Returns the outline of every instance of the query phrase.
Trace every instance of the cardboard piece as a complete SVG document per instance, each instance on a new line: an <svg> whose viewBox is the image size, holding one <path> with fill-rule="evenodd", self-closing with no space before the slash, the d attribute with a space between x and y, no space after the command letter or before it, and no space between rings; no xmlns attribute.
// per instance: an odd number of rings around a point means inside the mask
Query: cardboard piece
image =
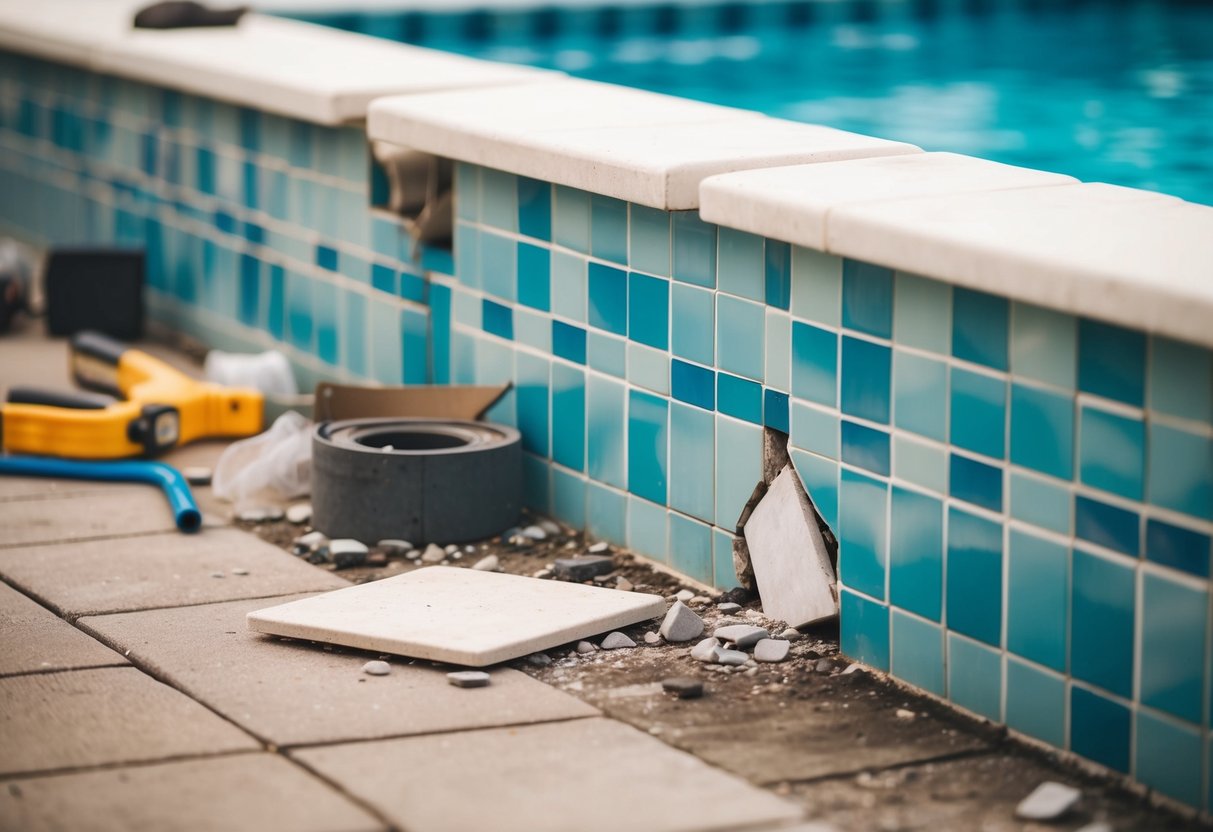
<svg viewBox="0 0 1213 832"><path fill-rule="evenodd" d="M509 390L510 385L495 386L437 386L377 387L335 384L321 381L316 387L314 417L316 422L363 418L386 418L399 417L444 418L473 421L478 420Z"/></svg>

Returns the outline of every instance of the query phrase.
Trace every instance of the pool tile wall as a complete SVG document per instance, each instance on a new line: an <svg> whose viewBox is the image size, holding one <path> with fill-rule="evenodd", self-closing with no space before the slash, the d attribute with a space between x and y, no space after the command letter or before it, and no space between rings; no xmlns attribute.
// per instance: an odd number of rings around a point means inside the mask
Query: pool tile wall
<svg viewBox="0 0 1213 832"><path fill-rule="evenodd" d="M763 427L789 432L791 458L815 505L840 539L841 629L845 653L1017 731L1109 766L1190 805L1207 807L1210 767L1210 542L1213 537L1213 355L1201 348L714 226L690 212L668 213L481 167L458 165L453 249L417 248L397 220L368 206L384 199L360 128L327 128L0 53L0 228L41 243L119 243L146 247L153 315L218 347L286 350L304 377L369 378L391 383L514 383L490 417L521 428L528 504L720 587L734 584L731 554L737 516L760 476Z"/></svg>

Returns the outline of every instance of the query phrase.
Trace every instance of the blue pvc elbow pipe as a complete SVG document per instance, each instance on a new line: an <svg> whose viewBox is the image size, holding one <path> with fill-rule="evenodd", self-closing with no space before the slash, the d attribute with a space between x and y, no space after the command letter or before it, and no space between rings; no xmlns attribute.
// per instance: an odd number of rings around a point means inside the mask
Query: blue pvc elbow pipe
<svg viewBox="0 0 1213 832"><path fill-rule="evenodd" d="M178 528L185 533L196 532L201 526L201 516L186 480L175 468L161 462L130 460L91 462L45 457L0 455L0 475L59 477L73 479L124 482L142 482L160 487L167 498Z"/></svg>

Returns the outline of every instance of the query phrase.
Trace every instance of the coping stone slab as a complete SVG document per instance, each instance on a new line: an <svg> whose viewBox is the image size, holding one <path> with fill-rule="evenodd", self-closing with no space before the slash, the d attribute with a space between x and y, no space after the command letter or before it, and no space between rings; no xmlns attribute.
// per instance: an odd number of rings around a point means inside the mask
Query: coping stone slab
<svg viewBox="0 0 1213 832"><path fill-rule="evenodd" d="M447 682L444 670L392 660L392 674L375 678L362 673L368 654L298 641L279 639L247 631L245 616L265 604L264 599L82 618L79 624L154 673L255 734L279 746L377 738L594 716L597 710L513 669L494 669L490 687L481 690L455 691Z"/></svg>
<svg viewBox="0 0 1213 832"><path fill-rule="evenodd" d="M124 665L129 664L125 658L79 630L16 590L4 584L0 584L0 676L37 672Z"/></svg>
<svg viewBox="0 0 1213 832"><path fill-rule="evenodd" d="M249 615L248 628L263 633L340 644L352 647L482 668L654 618L665 613L665 601L659 596L507 574L436 566L258 611Z"/></svg>
<svg viewBox="0 0 1213 832"><path fill-rule="evenodd" d="M93 615L329 590L350 585L344 579L315 567L252 534L233 528L208 528L191 536L176 532L115 540L87 541L41 546L34 550L20 548L0 549L0 576L17 585L68 618ZM236 567L248 570L247 576L231 574ZM225 573L226 579L212 578L212 573Z"/></svg>
<svg viewBox="0 0 1213 832"><path fill-rule="evenodd" d="M644 829L648 832L740 828L801 818L801 809L629 726L611 720L592 719L508 729L497 729L298 750L291 754L383 813L392 822L413 832L432 832L477 829L536 832L576 829L586 832ZM476 799L468 799L463 791L468 783L476 784ZM626 795L626 799L603 799L610 795Z"/></svg>
<svg viewBox="0 0 1213 832"><path fill-rule="evenodd" d="M116 667L0 678L0 775L43 772L96 765L159 760L176 757L258 749L253 738L184 695L133 668Z"/></svg>
<svg viewBox="0 0 1213 832"><path fill-rule="evenodd" d="M26 832L57 832L68 829L179 830L204 828L229 832L260 832L271 829L288 829L294 832L370 832L384 828L381 823L325 783L277 754L250 753L218 758L160 763L19 780L17 788L0 789L0 820Z"/></svg>

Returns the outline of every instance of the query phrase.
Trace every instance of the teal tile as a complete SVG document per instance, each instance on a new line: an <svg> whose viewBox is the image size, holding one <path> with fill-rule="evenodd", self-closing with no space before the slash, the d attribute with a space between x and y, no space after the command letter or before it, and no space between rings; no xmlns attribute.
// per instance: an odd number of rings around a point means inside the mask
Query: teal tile
<svg viewBox="0 0 1213 832"><path fill-rule="evenodd" d="M1061 534L1070 534L1072 529L1073 493L1063 485L1054 481L1018 472L1012 470L1010 480L1010 491L1011 499L1010 512L1012 517Z"/></svg>
<svg viewBox="0 0 1213 832"><path fill-rule="evenodd" d="M792 289L791 310L794 316L801 319L836 327L841 324L841 293L843 261L840 257L797 246L792 248Z"/></svg>
<svg viewBox="0 0 1213 832"><path fill-rule="evenodd" d="M723 370L759 381L763 381L764 364L765 312L763 305L725 295L718 295L716 320L717 366Z"/></svg>
<svg viewBox="0 0 1213 832"><path fill-rule="evenodd" d="M735 569L732 557L732 550L734 539L734 535L713 526L712 531L713 561L713 585L721 589L730 589L738 585Z"/></svg>
<svg viewBox="0 0 1213 832"><path fill-rule="evenodd" d="M889 600L895 605L935 621L940 621L943 586L943 505L940 499L894 485L892 489L889 554Z"/></svg>
<svg viewBox="0 0 1213 832"><path fill-rule="evenodd" d="M877 669L887 671L889 667L890 653L889 628L889 607L843 589L840 595L840 649L844 655Z"/></svg>
<svg viewBox="0 0 1213 832"><path fill-rule="evenodd" d="M712 583L715 576L713 560L712 527L675 512L669 512L669 564L680 572L704 583Z"/></svg>
<svg viewBox="0 0 1213 832"><path fill-rule="evenodd" d="M627 379L633 385L665 395L670 395L670 358L668 353L635 343L630 341L627 346Z"/></svg>
<svg viewBox="0 0 1213 832"><path fill-rule="evenodd" d="M1046 539L1030 535L1017 529L1011 529L1008 558L1007 625L1007 648L1014 653L1062 672L1066 670L1066 634L1068 630L1069 580L1069 551L1067 547Z"/></svg>
<svg viewBox="0 0 1213 832"><path fill-rule="evenodd" d="M1073 553L1070 651L1070 668L1073 676L1125 697L1132 696L1134 666L1133 655L1135 609L1135 579L1132 566L1123 559L1104 558L1075 548Z"/></svg>
<svg viewBox="0 0 1213 832"><path fill-rule="evenodd" d="M720 227L718 235L718 281L717 286L720 291L761 302L765 301L763 250L763 238L758 236L724 227Z"/></svg>
<svg viewBox="0 0 1213 832"><path fill-rule="evenodd" d="M762 427L716 415L716 501L715 520L717 525L727 529L735 528L742 511L757 484L761 481L762 445Z"/></svg>
<svg viewBox="0 0 1213 832"><path fill-rule="evenodd" d="M590 480L587 483L586 512L586 528L589 535L594 538L608 541L621 546L626 545L627 509L627 494Z"/></svg>
<svg viewBox="0 0 1213 832"><path fill-rule="evenodd" d="M674 401L670 401L670 465L669 506L709 522L714 519L715 418L710 412Z"/></svg>
<svg viewBox="0 0 1213 832"><path fill-rule="evenodd" d="M1007 383L1005 379L969 371L956 367L951 371L950 419L950 438L953 445L998 459L1004 458L1005 446Z"/></svg>
<svg viewBox="0 0 1213 832"><path fill-rule="evenodd" d="M627 374L627 349L628 343L625 339L613 336L594 330L589 330L587 337L588 365L592 368L619 378L625 378Z"/></svg>
<svg viewBox="0 0 1213 832"><path fill-rule="evenodd" d="M1145 429L1142 420L1090 407L1082 407L1080 419L1079 474L1083 484L1135 500L1142 499L1145 456Z"/></svg>
<svg viewBox="0 0 1213 832"><path fill-rule="evenodd" d="M941 697L945 695L944 672L945 668L943 635L940 627L901 612L894 608L892 614L891 673L903 681Z"/></svg>
<svg viewBox="0 0 1213 832"><path fill-rule="evenodd" d="M1002 722L1001 703L1002 673L1002 662L1000 654L995 650L956 635L949 632L947 670L949 700L958 706L997 722Z"/></svg>
<svg viewBox="0 0 1213 832"><path fill-rule="evenodd" d="M673 277L677 280L713 289L716 284L716 226L703 222L695 210L671 213L673 237Z"/></svg>
<svg viewBox="0 0 1213 832"><path fill-rule="evenodd" d="M585 462L585 372L579 369L555 360L552 367L552 457L558 463L578 471L583 470Z"/></svg>
<svg viewBox="0 0 1213 832"><path fill-rule="evenodd" d="M838 529L839 466L837 462L793 448L790 452L791 459L805 489L817 511L831 529Z"/></svg>
<svg viewBox="0 0 1213 832"><path fill-rule="evenodd" d="M902 272L896 272L894 286L894 320L893 337L897 344L930 351L942 355L948 355L951 351L950 337L951 327L952 287L948 284Z"/></svg>
<svg viewBox="0 0 1213 832"><path fill-rule="evenodd" d="M947 623L950 629L992 645L1000 645L1002 641L1002 604L1003 556L1002 525L951 506L948 511L947 548L946 606Z"/></svg>
<svg viewBox="0 0 1213 832"><path fill-rule="evenodd" d="M584 478L557 466L552 467L552 510L556 518L575 528L584 528L586 512L586 483Z"/></svg>
<svg viewBox="0 0 1213 832"><path fill-rule="evenodd" d="M663 505L667 502L669 426L668 412L669 400L631 389L628 396L627 439L627 474L628 490Z"/></svg>
<svg viewBox="0 0 1213 832"><path fill-rule="evenodd" d="M668 546L669 534L668 513L666 508L633 495L628 497L628 516L627 520L628 536L627 546L634 551L661 562L669 562L669 550Z"/></svg>
<svg viewBox="0 0 1213 832"><path fill-rule="evenodd" d="M947 365L943 362L895 349L893 364L894 424L899 427L941 442L947 439L947 415L946 404L948 393Z"/></svg>
<svg viewBox="0 0 1213 832"><path fill-rule="evenodd" d="M1013 383L1011 395L1010 459L1013 463L1068 480L1073 477L1074 435L1074 402L1072 394L1060 394L1047 389Z"/></svg>
<svg viewBox="0 0 1213 832"><path fill-rule="evenodd" d="M581 253L588 253L590 249L591 210L590 193L562 186L555 186L554 203L552 215L553 239L557 244Z"/></svg>
<svg viewBox="0 0 1213 832"><path fill-rule="evenodd" d="M1065 681L1063 677L1024 663L1012 657L1008 657L1006 668L1006 723L1010 728L1059 748L1065 748Z"/></svg>
<svg viewBox="0 0 1213 832"><path fill-rule="evenodd" d="M550 398L550 360L519 350L515 360L515 388L518 419L517 426L521 433L524 450L546 457L550 449L549 432Z"/></svg>
<svg viewBox="0 0 1213 832"><path fill-rule="evenodd" d="M892 352L888 346L849 336L842 336L839 402L842 413L885 424L889 422L891 410L891 374Z"/></svg>
<svg viewBox="0 0 1213 832"><path fill-rule="evenodd" d="M790 391L791 352L791 332L792 322L790 316L777 310L766 309L765 383L769 387L785 393Z"/></svg>
<svg viewBox="0 0 1213 832"><path fill-rule="evenodd" d="M839 459L839 416L835 413L794 400L791 404L791 428L790 441L791 445L833 459Z"/></svg>
<svg viewBox="0 0 1213 832"><path fill-rule="evenodd" d="M550 290L552 313L580 323L586 322L588 269L587 262L583 257L560 251L553 251L551 263L551 281Z"/></svg>
<svg viewBox="0 0 1213 832"><path fill-rule="evenodd" d="M480 232L479 263L481 286L488 293L505 300L514 301L517 296L517 246L515 240L490 232Z"/></svg>
<svg viewBox="0 0 1213 832"><path fill-rule="evenodd" d="M712 291L676 282L670 285L671 349L675 355L710 366L715 364L715 298Z"/></svg>
<svg viewBox="0 0 1213 832"><path fill-rule="evenodd" d="M1210 437L1152 422L1148 428L1148 448L1147 495L1150 503L1206 520L1213 520L1213 441Z"/></svg>
<svg viewBox="0 0 1213 832"><path fill-rule="evenodd" d="M1079 355L1078 381L1081 390L1138 407L1142 406L1144 400L1146 339L1143 333L1088 319L1081 319L1078 323Z"/></svg>
<svg viewBox="0 0 1213 832"><path fill-rule="evenodd" d="M952 353L956 358L977 363L999 370L1008 370L1009 332L1009 304L1007 298L958 287L953 290L952 341Z"/></svg>
<svg viewBox="0 0 1213 832"><path fill-rule="evenodd" d="M843 327L883 338L891 338L892 332L893 272L887 268L863 262L847 259L843 264L842 303L842 321Z"/></svg>
<svg viewBox="0 0 1213 832"><path fill-rule="evenodd" d="M1150 344L1149 373L1149 408L1171 415L1207 423L1213 422L1213 354L1208 349L1154 335Z"/></svg>
<svg viewBox="0 0 1213 832"><path fill-rule="evenodd" d="M630 250L629 265L634 269L658 276L668 277L671 273L671 228L670 213L633 203L629 206L630 214L629 222Z"/></svg>
<svg viewBox="0 0 1213 832"><path fill-rule="evenodd" d="M1202 741L1198 730L1161 719L1143 710L1137 713L1134 774L1141 783L1190 806L1200 808L1202 801Z"/></svg>
<svg viewBox="0 0 1213 832"><path fill-rule="evenodd" d="M881 600L885 599L885 577L887 562L887 525L888 485L883 481L844 468L840 474L838 536L840 581L845 585Z"/></svg>
<svg viewBox="0 0 1213 832"><path fill-rule="evenodd" d="M1016 375L1053 385L1068 391L1074 390L1077 382L1077 320L1072 315L1024 303L1014 303L1012 309L1010 370Z"/></svg>
<svg viewBox="0 0 1213 832"><path fill-rule="evenodd" d="M623 384L594 374L589 374L586 383L587 457L587 472L591 478L621 488L626 488L624 464L626 450L625 439L625 411L626 389Z"/></svg>
<svg viewBox="0 0 1213 832"><path fill-rule="evenodd" d="M1198 589L1194 586L1147 572L1143 576L1141 652L1138 689L1141 702L1194 723L1201 723L1206 647L1206 623L1209 600L1207 588Z"/></svg>
<svg viewBox="0 0 1213 832"><path fill-rule="evenodd" d="M792 362L791 371L791 392L794 396L830 406L836 405L838 395L838 336L836 332L798 321L793 321L791 337Z"/></svg>
<svg viewBox="0 0 1213 832"><path fill-rule="evenodd" d="M946 494L949 462L947 453L942 447L919 441L898 432L893 434L893 468L895 477L941 494Z"/></svg>
<svg viewBox="0 0 1213 832"><path fill-rule="evenodd" d="M1129 772L1132 716L1130 709L1118 702L1074 684L1070 694L1070 750L1080 755L1106 766L1125 773Z"/></svg>
<svg viewBox="0 0 1213 832"><path fill-rule="evenodd" d="M593 256L621 264L626 264L628 256L628 204L620 200L594 193L591 197L591 252Z"/></svg>

